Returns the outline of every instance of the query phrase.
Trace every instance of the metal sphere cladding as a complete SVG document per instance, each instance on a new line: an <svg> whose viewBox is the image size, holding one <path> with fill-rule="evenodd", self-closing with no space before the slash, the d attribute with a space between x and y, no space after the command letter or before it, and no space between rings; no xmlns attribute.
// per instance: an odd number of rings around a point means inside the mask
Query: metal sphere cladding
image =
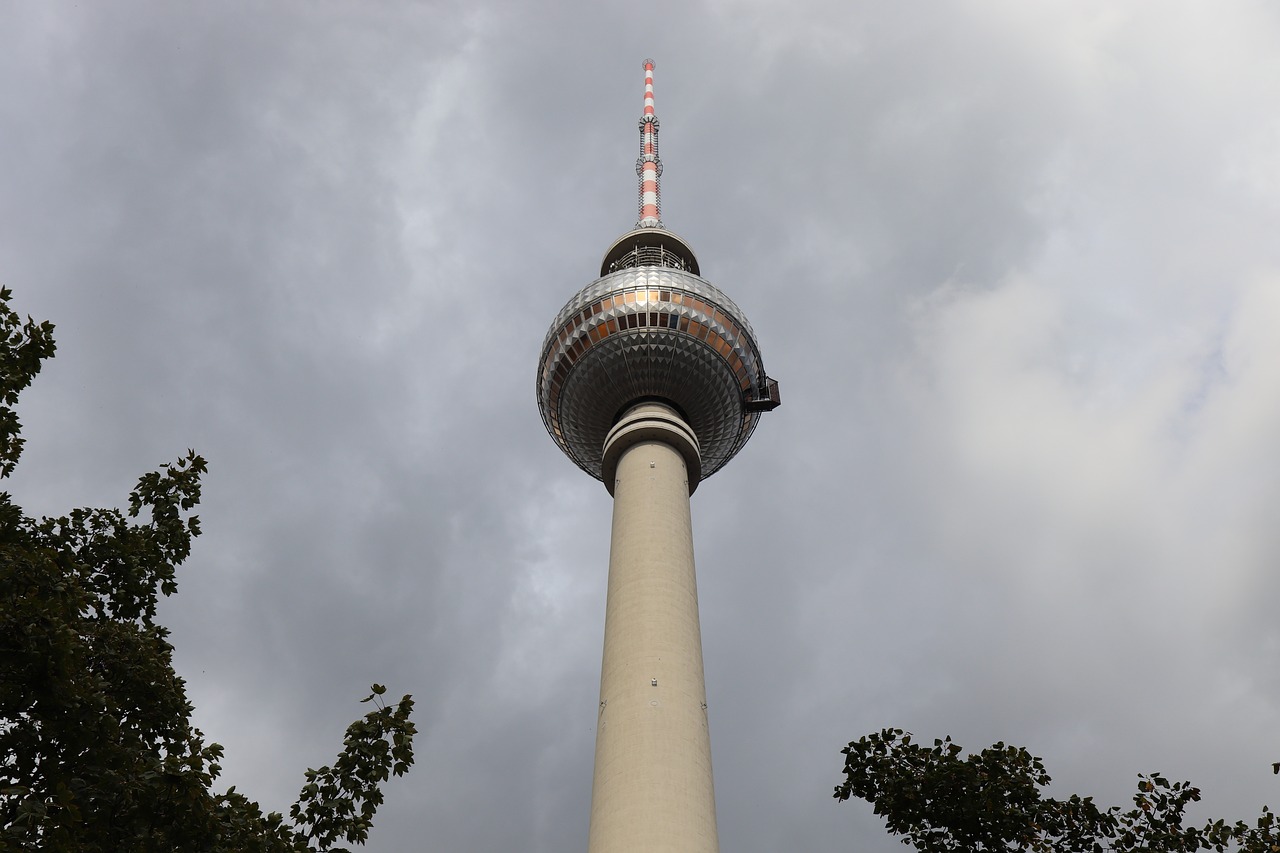
<svg viewBox="0 0 1280 853"><path fill-rule="evenodd" d="M777 406L777 385L766 377L755 336L742 311L724 293L700 277L695 255L683 240L663 228L640 228L620 237L606 253L601 269L601 277L573 296L555 318L543 344L538 373L538 400L543 422L556 443L583 471L602 479L602 452L607 433L629 407L643 401L661 401L676 408L696 434L700 447L703 480L721 468L742 448L756 427L761 412Z"/></svg>

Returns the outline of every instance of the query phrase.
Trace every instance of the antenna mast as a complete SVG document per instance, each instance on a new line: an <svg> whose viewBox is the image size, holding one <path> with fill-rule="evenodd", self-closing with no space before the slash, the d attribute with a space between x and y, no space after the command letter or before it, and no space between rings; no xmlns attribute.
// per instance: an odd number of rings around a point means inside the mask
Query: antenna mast
<svg viewBox="0 0 1280 853"><path fill-rule="evenodd" d="M641 155L636 164L636 171L639 178L639 219L636 224L636 228L663 228L660 211L659 178L663 170L658 151L659 124L654 110L653 73L655 62L647 58L644 62L645 78L645 87L643 115L639 123L641 138Z"/></svg>

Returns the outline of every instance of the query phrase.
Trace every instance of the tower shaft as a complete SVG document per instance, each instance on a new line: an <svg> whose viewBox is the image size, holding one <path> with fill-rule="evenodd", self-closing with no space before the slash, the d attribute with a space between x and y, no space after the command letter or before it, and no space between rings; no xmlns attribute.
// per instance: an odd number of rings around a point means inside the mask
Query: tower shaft
<svg viewBox="0 0 1280 853"><path fill-rule="evenodd" d="M605 466L614 500L604 645L588 853L716 853L718 847L690 512L690 470L697 471L698 443L692 431L673 409L656 402L634 406L610 433L605 447Z"/></svg>

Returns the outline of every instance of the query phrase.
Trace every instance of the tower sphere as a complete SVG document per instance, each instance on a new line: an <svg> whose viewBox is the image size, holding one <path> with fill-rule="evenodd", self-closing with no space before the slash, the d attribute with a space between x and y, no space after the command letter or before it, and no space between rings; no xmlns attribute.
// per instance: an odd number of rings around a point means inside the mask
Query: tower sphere
<svg viewBox="0 0 1280 853"><path fill-rule="evenodd" d="M661 226L637 228L618 238L605 254L599 278L573 296L555 318L543 343L538 374L538 402L544 424L557 444L582 470L603 480L603 450L607 433L632 405L656 400L674 407L697 435L701 458L701 480L718 471L747 443L762 412L777 406L777 384L767 378L754 333L741 309L724 293L701 277L693 251L681 238Z"/></svg>

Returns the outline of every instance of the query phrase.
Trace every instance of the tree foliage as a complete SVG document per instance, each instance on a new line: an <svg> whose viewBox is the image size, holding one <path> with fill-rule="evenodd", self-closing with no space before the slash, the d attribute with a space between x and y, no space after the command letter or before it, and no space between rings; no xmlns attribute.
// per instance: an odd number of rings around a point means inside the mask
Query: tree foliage
<svg viewBox="0 0 1280 853"><path fill-rule="evenodd" d="M1156 851L1171 853L1202 850L1276 853L1280 850L1280 828L1273 813L1266 807L1254 825L1210 821L1201 826L1185 825L1186 806L1200 799L1200 791L1186 782L1171 782L1160 774L1140 775L1132 809L1098 807L1091 798L1074 795L1060 801L1042 794L1051 781L1041 760L1022 748L999 744L965 756L963 748L947 737L927 746L914 741L912 735L899 729L887 729L852 742L845 749L845 781L834 789L838 801L856 798L870 802L890 833L923 853L972 853L978 851L1053 853L1086 853Z"/></svg>
<svg viewBox="0 0 1280 853"><path fill-rule="evenodd" d="M214 792L223 750L193 727L183 681L174 671L167 629L155 622L158 597L176 592L176 568L188 557L201 526L194 514L206 461L190 450L185 457L141 477L128 499L128 509L76 509L58 518L29 519L7 492L0 494L0 850L86 851L254 851L274 853L337 849L338 842L364 843L382 797L380 786L392 775L403 775L413 762L412 698L386 705L384 687L375 684L368 699L376 707L348 728L342 751L333 765L306 772L306 783L287 821L233 790ZM14 405L55 349L52 324L23 320L9 307L10 291L0 288L0 478L13 472L23 445Z"/></svg>

